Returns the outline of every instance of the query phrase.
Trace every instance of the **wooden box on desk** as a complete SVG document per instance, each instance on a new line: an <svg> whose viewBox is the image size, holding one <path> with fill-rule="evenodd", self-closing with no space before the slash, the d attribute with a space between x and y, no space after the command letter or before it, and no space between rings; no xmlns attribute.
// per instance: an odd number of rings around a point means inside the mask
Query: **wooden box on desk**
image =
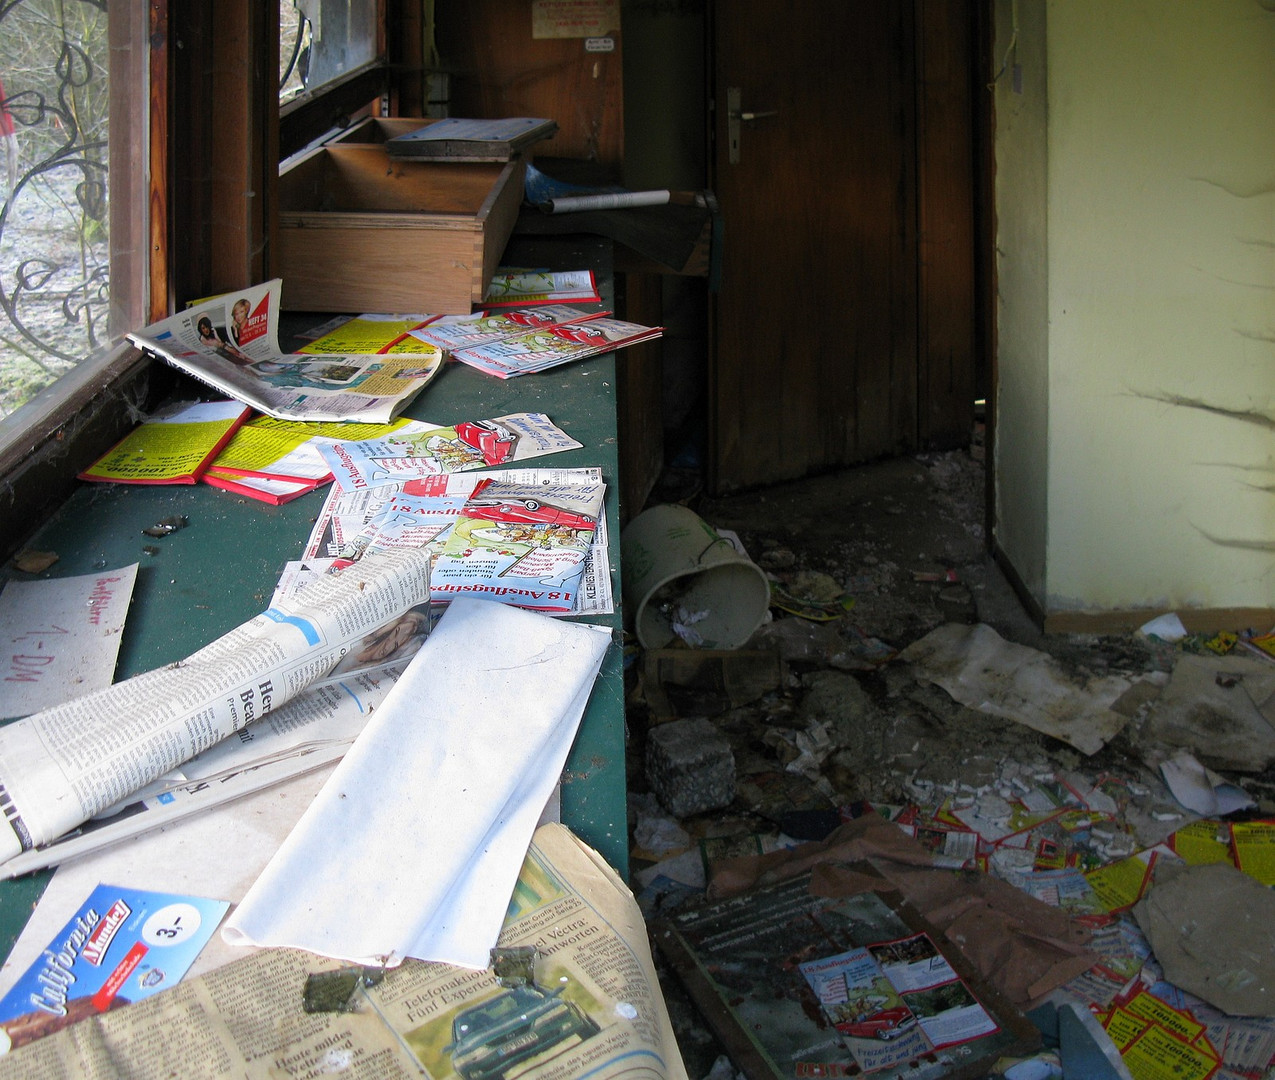
<svg viewBox="0 0 1275 1080"><path fill-rule="evenodd" d="M278 251L272 272L283 279L282 305L290 310L336 312L419 312L464 315L483 297L514 225L523 196L525 165L521 156L507 162L461 163L392 160L383 146L365 144L327 145L301 157L280 173Z"/></svg>

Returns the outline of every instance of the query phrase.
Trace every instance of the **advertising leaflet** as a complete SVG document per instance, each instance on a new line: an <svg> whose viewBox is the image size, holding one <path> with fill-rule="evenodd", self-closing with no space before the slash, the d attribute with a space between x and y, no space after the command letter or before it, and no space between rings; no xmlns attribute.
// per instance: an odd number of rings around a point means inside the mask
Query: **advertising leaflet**
<svg viewBox="0 0 1275 1080"><path fill-rule="evenodd" d="M967 989L927 934L918 934L803 963L799 966L826 1014L866 1073L901 1064L935 1049L961 1044L998 1030L998 1025Z"/></svg>
<svg viewBox="0 0 1275 1080"><path fill-rule="evenodd" d="M750 1080L787 1080L868 1075L877 1080L930 1080L985 1077L998 1059L1031 1050L1040 1038L1033 1026L970 967L958 949L877 875L867 862L843 864L846 871L877 879L873 890L844 895L834 886L813 891L810 872L732 896L678 908L653 927L653 938L728 1051L733 1063Z"/></svg>
<svg viewBox="0 0 1275 1080"><path fill-rule="evenodd" d="M431 596L442 603L462 594L480 596L547 613L571 614L575 607L581 577L603 507L605 484L575 475L566 482L549 485L488 478L479 483L465 503L432 567Z"/></svg>
<svg viewBox="0 0 1275 1080"><path fill-rule="evenodd" d="M276 478L237 473L233 470L218 468L214 466L205 472L203 480L211 486L273 505L282 505L315 489L326 481Z"/></svg>
<svg viewBox="0 0 1275 1080"><path fill-rule="evenodd" d="M412 330L419 329L438 321L447 321L450 317L424 314L406 315L389 315L365 314L360 316L338 319L334 325L325 325L318 337L297 351L306 354L394 354L409 353L441 359L441 350L411 335Z"/></svg>
<svg viewBox="0 0 1275 1080"><path fill-rule="evenodd" d="M243 424L204 474L204 480L211 485L277 505L284 503L330 481L333 476L318 447L333 441L379 439L411 424L427 430L431 425L400 419L389 424L283 421L259 415Z"/></svg>
<svg viewBox="0 0 1275 1080"><path fill-rule="evenodd" d="M498 268L482 301L482 307L489 308L556 303L579 303L602 302L592 270L556 272L526 269Z"/></svg>
<svg viewBox="0 0 1275 1080"><path fill-rule="evenodd" d="M345 489L500 465L507 465L552 453L579 448L583 445L570 437L541 413L517 413L488 420L464 421L445 427L413 423L381 438L321 444L317 448L338 485Z"/></svg>
<svg viewBox="0 0 1275 1080"><path fill-rule="evenodd" d="M451 358L502 378L534 372L659 337L663 332L663 327L649 327L608 317L609 311L588 312L565 304L548 304L485 314L443 325L431 325L410 331L412 335L446 350Z"/></svg>
<svg viewBox="0 0 1275 1080"><path fill-rule="evenodd" d="M0 1001L0 1044L5 1052L46 1036L80 1020L154 995L179 981L211 937L230 904L224 901L150 892L102 884L97 887L44 952Z"/></svg>
<svg viewBox="0 0 1275 1080"><path fill-rule="evenodd" d="M500 480L534 491L534 499L552 507L560 501L550 491L590 492L605 491L600 468L499 470L481 474L459 473L350 489L333 489L316 519L303 558L354 561L370 551L423 547L435 556L445 548L450 532L479 483L486 480ZM579 615L607 614L615 610L609 574L609 546L605 515L598 513L593 536L575 583L571 610L545 613ZM497 587L509 585L498 577L481 577L477 566L465 567L463 547L449 563L440 581L482 583ZM440 588L434 600L444 600L458 591ZM546 586L545 592L562 592L562 585ZM488 557L476 547L475 559Z"/></svg>
<svg viewBox="0 0 1275 1080"><path fill-rule="evenodd" d="M451 358L501 378L537 372L595 355L608 352L662 336L663 327L649 327L616 319L597 317L586 322L576 321L548 326L491 342L455 349Z"/></svg>
<svg viewBox="0 0 1275 1080"><path fill-rule="evenodd" d="M253 412L238 402L221 401L176 404L160 411L141 424L91 466L77 475L80 480L146 484L195 484Z"/></svg>
<svg viewBox="0 0 1275 1080"><path fill-rule="evenodd" d="M602 317L610 313L605 311L590 313L569 305L555 304L478 315L441 325L434 324L411 331L413 336L453 353L458 350L481 345L566 323L576 324Z"/></svg>
<svg viewBox="0 0 1275 1080"><path fill-rule="evenodd" d="M258 1080L299 1080L338 1072L391 1080L488 1080L516 1074L520 1080L561 1080L565 1077L687 1079L649 949L646 926L631 892L601 858L560 824L538 828L515 887L498 945L521 959L516 976L411 960L373 980L348 980L353 994L348 1011L305 1012L302 998L308 979L339 973L344 965L297 949L264 949L128 1007L97 1015L0 1057L0 1080L38 1076L108 1076L126 1061L133 1080L219 1075Z"/></svg>
<svg viewBox="0 0 1275 1080"><path fill-rule="evenodd" d="M397 549L364 560L349 572L328 575L303 589L295 600L275 605L177 664L155 669L0 728L0 789L8 828L0 831L0 863L65 833L254 722L327 675L368 635L429 600L429 554L415 549Z"/></svg>
<svg viewBox="0 0 1275 1080"><path fill-rule="evenodd" d="M157 356L233 398L279 420L330 421L356 420L385 423L403 409L441 368L440 356L343 354L320 356L282 353L278 346L278 323L281 279L204 301L127 337L139 348Z"/></svg>

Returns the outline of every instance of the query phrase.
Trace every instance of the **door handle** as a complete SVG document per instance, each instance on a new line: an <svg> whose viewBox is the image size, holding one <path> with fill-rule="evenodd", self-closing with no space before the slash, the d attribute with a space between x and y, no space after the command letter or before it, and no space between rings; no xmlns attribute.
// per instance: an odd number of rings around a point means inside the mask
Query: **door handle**
<svg viewBox="0 0 1275 1080"><path fill-rule="evenodd" d="M740 87L728 87L727 92L728 149L728 159L730 164L738 164L740 160L740 146L741 124L778 114L778 110L742 111L742 92Z"/></svg>

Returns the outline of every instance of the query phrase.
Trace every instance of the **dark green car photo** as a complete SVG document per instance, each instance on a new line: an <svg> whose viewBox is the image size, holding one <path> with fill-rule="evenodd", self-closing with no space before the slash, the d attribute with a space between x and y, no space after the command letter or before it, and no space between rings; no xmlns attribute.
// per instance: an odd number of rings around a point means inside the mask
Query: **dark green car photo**
<svg viewBox="0 0 1275 1080"><path fill-rule="evenodd" d="M455 1072L464 1080L506 1080L514 1067L575 1036L582 1041L598 1033L599 1026L573 1003L564 1000L555 993L545 993L533 987L518 987L504 992L458 1014L453 1023L453 1041L449 1047Z"/></svg>

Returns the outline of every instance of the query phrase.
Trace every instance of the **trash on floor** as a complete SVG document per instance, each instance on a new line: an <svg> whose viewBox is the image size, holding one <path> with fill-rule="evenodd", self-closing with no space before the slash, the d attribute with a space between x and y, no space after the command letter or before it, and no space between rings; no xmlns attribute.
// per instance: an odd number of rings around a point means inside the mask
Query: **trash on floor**
<svg viewBox="0 0 1275 1080"><path fill-rule="evenodd" d="M1127 719L1111 708L1132 683L1117 674L1080 681L1062 671L1050 655L1005 640L989 626L946 623L902 651L900 658L916 666L918 677L937 683L968 707L1014 720L1070 744L1085 754L1094 754L1119 732Z"/></svg>
<svg viewBox="0 0 1275 1080"><path fill-rule="evenodd" d="M633 886L673 970L662 979L691 1075L798 1076L1086 1078L1269 1080L1275 1073L1275 1008L1251 1008L1266 980L1265 906L1275 877L1275 690L1274 637L1249 628L1189 634L1175 615L1122 635L1044 634L1032 626L981 550L981 477L958 452L697 503L697 511L726 533L736 529L771 582L770 614L736 653L772 657L728 689L711 662L681 684L663 660L634 663L630 721L639 744L677 716L732 753L735 797L717 809L682 813L642 802L653 785L638 761L630 774ZM981 1034L962 1061L915 1054L914 1042L936 1026L904 1000L922 991L877 985L844 921L830 932L826 905L885 892L901 895L995 1002L1030 1017L1044 1044L971 1067ZM657 935L677 926L688 950L714 953L691 977ZM734 1036L751 1021L756 1042L771 1052L769 1073ZM788 1022L805 1036L783 1051L774 1030ZM1192 900L1213 899L1209 910L1192 915L1173 882ZM824 928L816 941L799 940L807 918ZM664 655L693 657L685 641L673 641ZM1212 877L1232 883L1227 889L1191 882ZM676 838L653 851L653 836ZM1149 912L1170 912L1152 927Z"/></svg>

